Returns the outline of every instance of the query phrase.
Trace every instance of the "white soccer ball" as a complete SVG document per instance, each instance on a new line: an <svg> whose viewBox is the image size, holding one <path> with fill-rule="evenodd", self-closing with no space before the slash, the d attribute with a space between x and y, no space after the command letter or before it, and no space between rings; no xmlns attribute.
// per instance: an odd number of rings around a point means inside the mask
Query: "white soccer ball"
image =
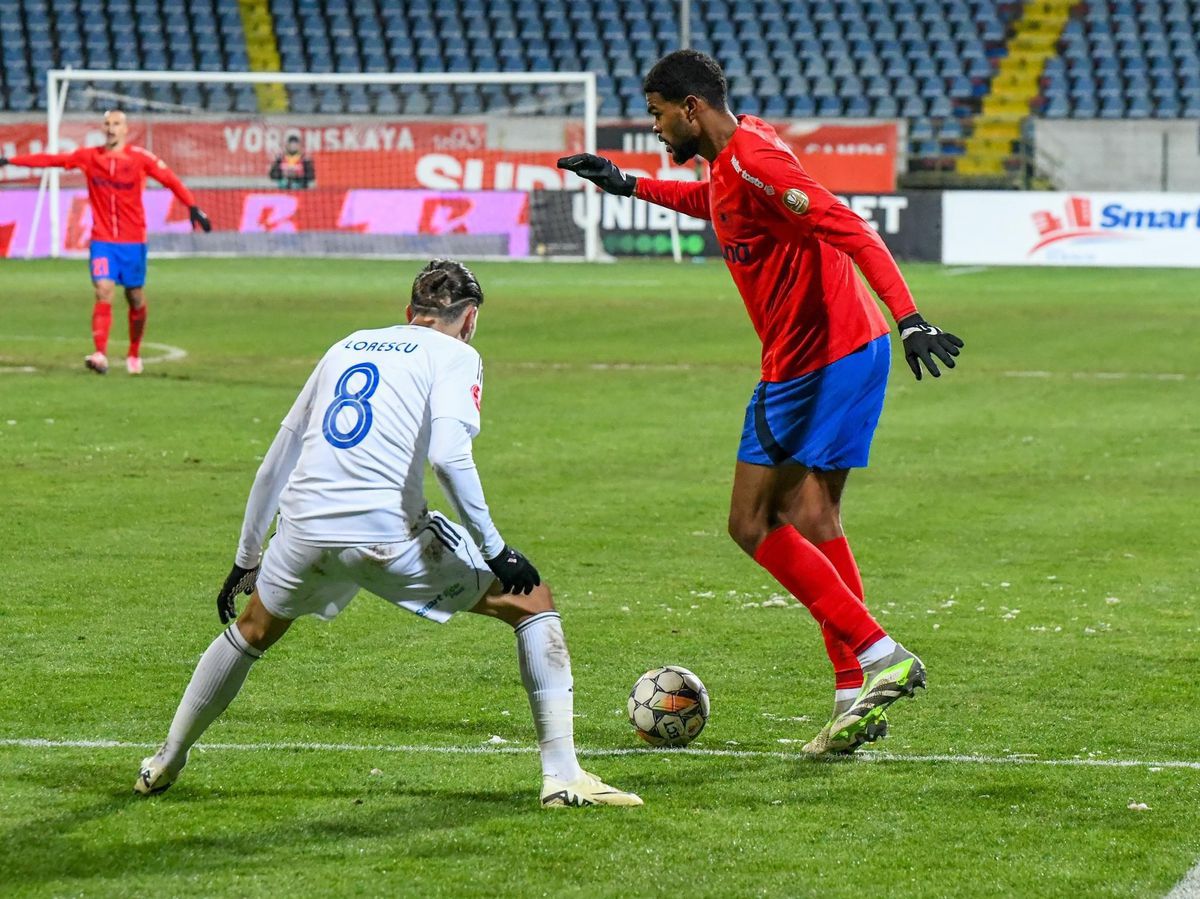
<svg viewBox="0 0 1200 899"><path fill-rule="evenodd" d="M698 736L705 726L709 715L710 703L706 688L697 676L686 668L671 665L648 671L638 679L631 692L627 705L629 720L641 738L652 745L678 747L685 746Z"/></svg>

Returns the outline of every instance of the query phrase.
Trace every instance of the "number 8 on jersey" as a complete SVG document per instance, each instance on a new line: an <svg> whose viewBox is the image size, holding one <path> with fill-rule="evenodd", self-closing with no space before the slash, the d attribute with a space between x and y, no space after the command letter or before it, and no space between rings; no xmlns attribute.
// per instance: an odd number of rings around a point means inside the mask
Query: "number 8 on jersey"
<svg viewBox="0 0 1200 899"><path fill-rule="evenodd" d="M333 401L326 411L323 421L323 434L328 443L336 448L345 449L355 446L365 438L371 427L373 415L372 408L367 401L377 390L380 380L377 367L368 361L347 368L337 382ZM355 416L352 427L346 431L340 431L337 418L343 409L351 409ZM366 381L355 393L348 391L350 380L357 374L364 374Z"/></svg>

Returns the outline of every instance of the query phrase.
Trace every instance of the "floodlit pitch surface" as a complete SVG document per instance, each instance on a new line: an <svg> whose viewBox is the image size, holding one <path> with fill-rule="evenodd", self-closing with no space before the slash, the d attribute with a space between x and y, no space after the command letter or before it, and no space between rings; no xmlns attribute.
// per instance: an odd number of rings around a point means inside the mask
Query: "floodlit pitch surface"
<svg viewBox="0 0 1200 899"><path fill-rule="evenodd" d="M270 895L839 896L1164 895L1200 857L1200 716L1196 709L1198 609L1196 533L1200 446L1200 274L1172 271L906 269L924 313L967 340L960 369L917 385L898 358L871 468L850 478L844 517L880 620L929 664L930 691L896 708L878 762L805 763L796 754L828 713L832 680L815 625L723 534L733 461L745 402L756 380L757 344L727 275L718 264L478 265L487 296L477 345L488 362L477 460L498 527L555 585L575 666L578 740L590 769L647 800L640 810L541 811L530 719L506 627L467 616L439 628L363 595L331 626L305 620L258 665L233 705L171 791L147 802L129 792L144 749L162 737L197 657L219 629L213 598L231 563L246 493L275 427L325 346L354 329L398 321L417 262L157 260L151 264L149 340L187 352L132 379L123 370L125 314L117 307L109 376L85 373L90 292L84 262L0 264L0 542L5 597L0 602L0 867L5 895ZM641 749L623 713L628 689L644 670L671 662L696 670L713 695L709 727L690 753Z"/></svg>

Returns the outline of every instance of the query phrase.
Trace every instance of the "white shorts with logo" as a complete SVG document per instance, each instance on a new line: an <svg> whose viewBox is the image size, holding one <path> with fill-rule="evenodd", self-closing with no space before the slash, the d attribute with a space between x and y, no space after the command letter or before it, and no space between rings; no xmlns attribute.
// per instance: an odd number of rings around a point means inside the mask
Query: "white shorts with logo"
<svg viewBox="0 0 1200 899"><path fill-rule="evenodd" d="M345 608L361 588L418 615L444 624L454 613L474 607L495 579L469 534L461 526L434 511L425 518L414 538L402 542L354 547L313 545L291 538L287 522L282 517L264 555L256 586L265 609L278 618L294 619L308 614L329 621Z"/></svg>

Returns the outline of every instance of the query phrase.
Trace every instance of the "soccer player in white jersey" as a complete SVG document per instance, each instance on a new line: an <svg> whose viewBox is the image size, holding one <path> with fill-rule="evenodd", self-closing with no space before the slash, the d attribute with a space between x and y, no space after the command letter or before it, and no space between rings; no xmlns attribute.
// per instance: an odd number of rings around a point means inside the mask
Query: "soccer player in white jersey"
<svg viewBox="0 0 1200 899"><path fill-rule="evenodd" d="M357 332L331 346L312 373L263 460L250 493L235 564L216 601L222 622L230 624L205 651L183 696L162 748L144 761L133 789L147 795L167 790L186 764L189 749L238 693L251 667L302 615L334 618L362 588L427 619L442 622L464 610L506 621L515 629L521 678L529 696L542 758L542 806L642 805L639 796L610 787L578 766L573 739L573 688L568 651L551 593L528 558L504 542L492 521L472 455L471 440L480 431L481 358L470 345L483 295L474 274L459 262L434 259L414 279L407 325ZM427 509L422 488L428 458L462 525ZM278 508L278 527L264 554L261 545ZM251 596L239 617L233 600L240 591Z"/></svg>

